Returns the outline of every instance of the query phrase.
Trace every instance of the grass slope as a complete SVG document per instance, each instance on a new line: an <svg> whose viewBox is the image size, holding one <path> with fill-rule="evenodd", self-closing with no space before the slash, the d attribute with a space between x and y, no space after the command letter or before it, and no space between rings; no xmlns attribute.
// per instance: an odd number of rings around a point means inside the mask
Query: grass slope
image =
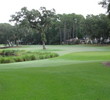
<svg viewBox="0 0 110 100"><path fill-rule="evenodd" d="M78 46L48 46L48 50L47 51L57 52L57 53L61 54L61 56L56 58L44 60L34 61L16 63L8 64L0 64L0 100L110 100L110 94L109 96L110 90L110 68L103 65L102 64L101 62L105 61L110 60L110 47L98 47ZM33 51L36 50L36 46L26 46L17 49L24 49ZM41 49L37 49L38 51Z"/></svg>

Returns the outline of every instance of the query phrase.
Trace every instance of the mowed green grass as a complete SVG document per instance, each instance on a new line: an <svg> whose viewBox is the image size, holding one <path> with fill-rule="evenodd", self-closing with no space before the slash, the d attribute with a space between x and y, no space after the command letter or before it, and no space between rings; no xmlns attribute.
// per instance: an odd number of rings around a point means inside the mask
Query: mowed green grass
<svg viewBox="0 0 110 100"><path fill-rule="evenodd" d="M93 60L110 60L110 52L106 51L107 52L102 51L94 52L96 51L92 52L82 52L70 53L63 56L60 56L59 58L67 60L79 60L84 61L84 60L88 61Z"/></svg>
<svg viewBox="0 0 110 100"><path fill-rule="evenodd" d="M47 46L47 51L56 52L60 54L60 56L56 58L49 59L36 61L30 61L17 63L7 64L0 64L0 100L110 100L110 67L108 67L102 64L102 62L109 61L110 61L110 47L93 47L78 45L80 46ZM41 46L23 46L25 47L15 48L16 49L22 49L34 51L34 50L38 51L41 50Z"/></svg>

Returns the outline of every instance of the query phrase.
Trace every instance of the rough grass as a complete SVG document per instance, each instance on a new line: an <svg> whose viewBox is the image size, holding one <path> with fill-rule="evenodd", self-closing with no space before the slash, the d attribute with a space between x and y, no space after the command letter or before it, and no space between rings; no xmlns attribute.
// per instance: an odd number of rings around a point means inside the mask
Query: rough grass
<svg viewBox="0 0 110 100"><path fill-rule="evenodd" d="M103 60L104 61L110 60L110 47L98 47L78 46L48 46L48 51L56 52L60 54L61 56L59 57L45 60L22 62L10 64L0 64L0 100L110 100L110 94L109 96L110 90L110 68L102 64ZM37 46L27 46L18 49L25 50L38 51L41 49L37 49L36 50ZM37 47L41 48L40 46Z"/></svg>

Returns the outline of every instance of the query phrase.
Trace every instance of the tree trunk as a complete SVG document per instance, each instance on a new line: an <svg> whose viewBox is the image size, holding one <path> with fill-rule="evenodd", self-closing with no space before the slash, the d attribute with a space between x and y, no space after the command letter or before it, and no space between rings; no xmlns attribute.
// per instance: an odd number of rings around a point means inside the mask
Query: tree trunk
<svg viewBox="0 0 110 100"><path fill-rule="evenodd" d="M64 24L64 44L66 44L66 21Z"/></svg>
<svg viewBox="0 0 110 100"><path fill-rule="evenodd" d="M74 23L73 25L73 39L74 37Z"/></svg>
<svg viewBox="0 0 110 100"><path fill-rule="evenodd" d="M60 44L62 44L62 37L61 28L59 28L60 38Z"/></svg>
<svg viewBox="0 0 110 100"><path fill-rule="evenodd" d="M45 44L44 40L43 42L42 40L43 50L45 50L46 49Z"/></svg>
<svg viewBox="0 0 110 100"><path fill-rule="evenodd" d="M8 46L11 47L11 42L8 40L7 39Z"/></svg>

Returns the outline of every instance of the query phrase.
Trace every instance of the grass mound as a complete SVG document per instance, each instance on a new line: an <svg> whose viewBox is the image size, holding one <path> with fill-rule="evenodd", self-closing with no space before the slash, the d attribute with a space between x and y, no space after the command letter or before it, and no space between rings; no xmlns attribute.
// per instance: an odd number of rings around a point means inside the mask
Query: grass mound
<svg viewBox="0 0 110 100"><path fill-rule="evenodd" d="M44 59L56 57L59 55L55 53L45 52L30 52L22 50L2 50L4 51L0 51L0 63L8 63L19 62L28 61L35 60Z"/></svg>

